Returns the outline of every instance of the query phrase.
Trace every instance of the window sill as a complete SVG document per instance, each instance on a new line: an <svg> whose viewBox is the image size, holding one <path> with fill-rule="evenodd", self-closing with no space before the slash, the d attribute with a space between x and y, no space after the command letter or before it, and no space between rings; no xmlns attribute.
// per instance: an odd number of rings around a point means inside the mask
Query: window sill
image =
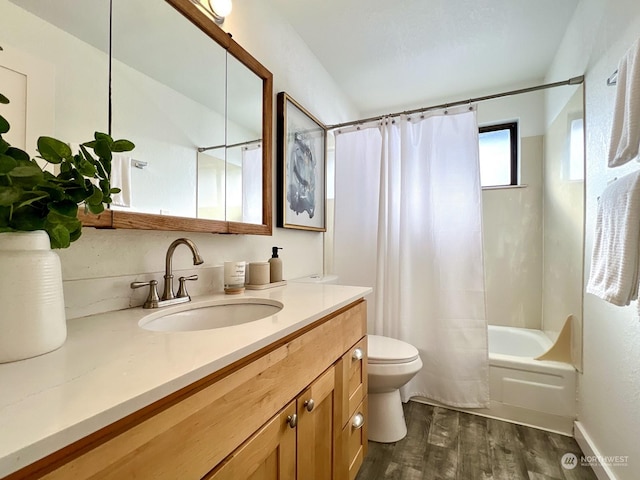
<svg viewBox="0 0 640 480"><path fill-rule="evenodd" d="M493 190L512 189L525 188L529 186L526 184L521 184L519 185L509 185L489 186L483 186L482 188L483 192L485 190Z"/></svg>

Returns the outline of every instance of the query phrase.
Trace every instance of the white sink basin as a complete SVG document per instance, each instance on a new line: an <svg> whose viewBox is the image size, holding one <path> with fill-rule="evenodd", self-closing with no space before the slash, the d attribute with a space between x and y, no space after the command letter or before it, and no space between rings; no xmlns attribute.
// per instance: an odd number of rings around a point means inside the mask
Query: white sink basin
<svg viewBox="0 0 640 480"><path fill-rule="evenodd" d="M283 308L283 303L274 300L258 298L240 298L236 299L224 299L194 304L187 304L156 311L142 318L138 324L141 328L153 331L180 332L206 330L234 326L262 319L277 313Z"/></svg>

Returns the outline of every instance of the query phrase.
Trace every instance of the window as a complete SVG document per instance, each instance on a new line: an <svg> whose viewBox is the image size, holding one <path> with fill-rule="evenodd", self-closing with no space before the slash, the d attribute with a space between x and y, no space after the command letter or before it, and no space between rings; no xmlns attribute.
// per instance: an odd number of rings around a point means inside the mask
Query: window
<svg viewBox="0 0 640 480"><path fill-rule="evenodd" d="M565 160L563 168L563 179L571 181L580 181L584 180L584 124L582 116L570 120L569 129L569 154L565 156Z"/></svg>
<svg viewBox="0 0 640 480"><path fill-rule="evenodd" d="M504 124L480 127L479 132L479 152L481 183L482 187L517 185L517 141L518 135L517 126L517 122L512 122Z"/></svg>

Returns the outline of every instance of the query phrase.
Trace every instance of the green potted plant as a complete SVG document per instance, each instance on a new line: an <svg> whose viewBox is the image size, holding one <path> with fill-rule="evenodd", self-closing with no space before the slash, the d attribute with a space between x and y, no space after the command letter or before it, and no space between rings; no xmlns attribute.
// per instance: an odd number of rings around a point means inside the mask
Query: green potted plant
<svg viewBox="0 0 640 480"><path fill-rule="evenodd" d="M79 203L84 205L87 211L97 214L104 211L104 205L111 203L111 195L121 191L111 187L110 180L112 153L131 151L135 146L128 140L113 140L108 134L96 132L93 140L80 145L80 151L74 155L67 144L54 138L43 136L38 139L37 145L40 157L47 162L59 166L57 175L42 169L36 160L30 158L27 153L8 144L2 137L10 128L8 121L0 115L0 232L45 230L49 236L52 248L65 248L80 237L82 225L77 217ZM0 93L0 103L6 104L10 101Z"/></svg>
<svg viewBox="0 0 640 480"><path fill-rule="evenodd" d="M77 153L73 154L68 144L51 137L42 136L36 141L40 159L55 166L56 174L42 168L39 163L22 150L12 146L2 138L10 129L9 122L0 114L0 309L0 363L27 358L51 351L61 346L66 338L66 322L60 261L51 248L66 248L81 235L82 225L77 216L79 205L83 205L86 211L97 214L102 212L111 201L111 195L121 191L110 184L112 153L132 151L134 144L127 140L114 140L107 134L96 132L93 140L81 144ZM0 104L6 104L10 101L0 93Z"/></svg>

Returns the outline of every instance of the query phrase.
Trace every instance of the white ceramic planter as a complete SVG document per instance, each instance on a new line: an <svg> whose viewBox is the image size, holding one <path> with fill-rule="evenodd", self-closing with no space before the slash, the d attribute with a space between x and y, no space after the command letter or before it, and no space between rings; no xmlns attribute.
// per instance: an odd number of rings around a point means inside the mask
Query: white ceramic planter
<svg viewBox="0 0 640 480"><path fill-rule="evenodd" d="M45 231L0 233L0 363L15 361L40 355L59 348L66 340L66 321L60 260L57 254L51 250L49 237Z"/></svg>

